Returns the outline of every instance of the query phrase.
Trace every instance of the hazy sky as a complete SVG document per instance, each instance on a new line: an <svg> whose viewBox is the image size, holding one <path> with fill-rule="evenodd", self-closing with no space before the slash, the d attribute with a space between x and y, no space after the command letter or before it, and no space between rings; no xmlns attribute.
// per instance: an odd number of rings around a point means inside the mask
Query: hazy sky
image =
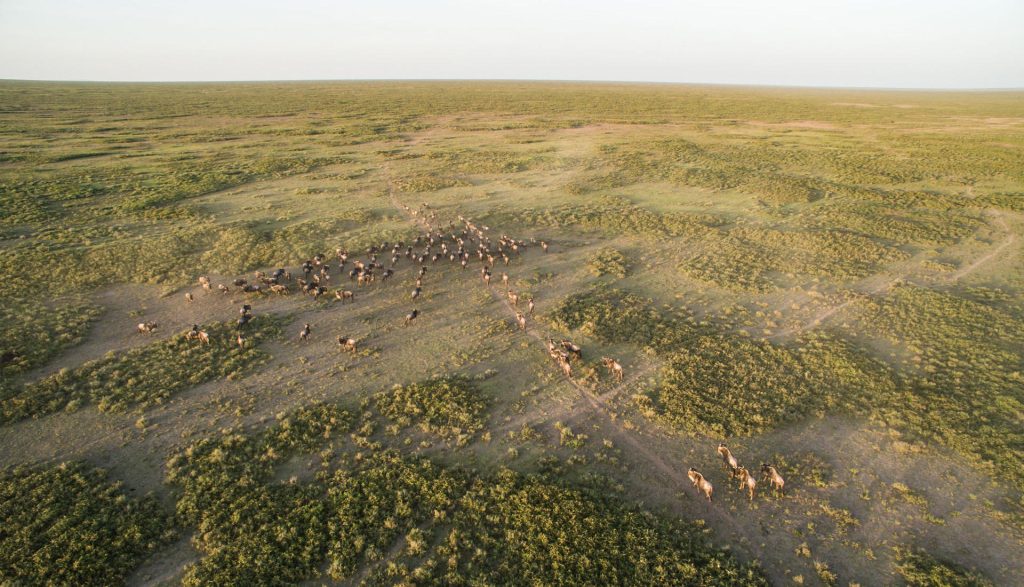
<svg viewBox="0 0 1024 587"><path fill-rule="evenodd" d="M365 1L267 0L0 0L0 78L98 80L207 80L443 78L605 80L884 87L1024 87L1024 0L635 0L616 2L604 0L371 0Z"/></svg>

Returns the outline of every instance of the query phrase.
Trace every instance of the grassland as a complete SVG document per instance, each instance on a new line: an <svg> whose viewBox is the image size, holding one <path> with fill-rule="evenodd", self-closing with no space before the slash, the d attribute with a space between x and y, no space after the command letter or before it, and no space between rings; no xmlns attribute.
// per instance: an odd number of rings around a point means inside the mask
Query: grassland
<svg viewBox="0 0 1024 587"><path fill-rule="evenodd" d="M1024 96L1015 92L922 93L612 84L488 83L76 84L0 82L0 456L3 521L0 584L125 583L574 584L813 584L1010 585L1024 575L1024 256ZM300 277L304 260L341 249L365 261L367 247L417 239L425 224L460 227L459 216L528 244L484 287L475 256L469 266L427 260L422 295L410 301L417 266L401 256L390 281L362 287L335 271L329 288L355 290L354 301L245 293L231 281L281 267ZM751 502L723 472L714 452L725 441L748 468L772 461L787 480L785 496L760 488ZM563 377L543 347L548 338L569 338L584 347L571 378ZM713 503L697 498L685 475L693 465L716 485ZM239 348L233 324L243 303L257 314ZM512 319L529 297L538 304L522 333ZM206 325L211 345L183 339L191 324ZM599 365L605 355L625 366L621 384ZM336 336L357 338L359 352L339 352ZM161 323L151 336L133 332L144 320ZM520 304L506 303L503 271ZM406 328L401 320L415 306L421 315ZM295 338L306 322L313 326L310 341ZM197 286L198 276L210 276L212 293Z"/></svg>

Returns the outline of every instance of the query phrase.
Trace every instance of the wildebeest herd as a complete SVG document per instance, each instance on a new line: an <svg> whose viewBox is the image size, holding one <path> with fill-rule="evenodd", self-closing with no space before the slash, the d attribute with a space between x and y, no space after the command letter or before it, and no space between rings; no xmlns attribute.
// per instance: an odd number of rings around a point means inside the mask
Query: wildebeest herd
<svg viewBox="0 0 1024 587"><path fill-rule="evenodd" d="M722 460L723 466L732 478L739 481L739 490L745 490L748 494L749 500L753 500L758 482L753 475L747 468L740 465L738 460L724 443L720 443L717 449L718 454ZM767 482L772 489L783 496L785 481L774 466L766 463L761 463L762 482ZM698 492L711 501L714 488L708 479L696 469L692 467L688 471L688 477Z"/></svg>
<svg viewBox="0 0 1024 587"><path fill-rule="evenodd" d="M298 269L303 277L294 277L287 268L278 268L271 272L255 271L251 281L245 278L234 278L229 284L219 283L215 289L223 294L239 291L260 296L270 293L285 296L297 291L319 300L330 293L341 303L356 303L355 291L341 287L330 289L331 277L346 275L356 290L386 283L395 276L402 262L417 269L410 297L413 303L424 296L424 279L430 265L447 262L466 270L473 259L480 264L480 273L485 287L490 290L493 269L498 261L507 267L529 247L538 244L545 254L550 250L546 241L516 239L504 234L492 239L487 226L479 226L462 216L441 229L435 229L430 222L437 216L424 202L421 211L402 206L407 213L423 222L428 229L411 242L384 243L367 248L365 259L354 259L348 250L337 248L333 259L320 252L302 262ZM583 362L583 349L571 340L564 339L557 342L548 337L547 351L567 379L573 382L574 362ZM511 288L509 272L501 271L501 279L509 309L515 314L515 323L519 330L527 332L527 317L534 315L536 304L532 296L526 299L526 313L520 310L521 295ZM758 483L746 468L740 466L723 443L718 450L729 473L752 498ZM236 323L236 343L243 348L246 342L245 332L253 317L251 305L244 304ZM690 468L687 475L698 491L711 501L714 487L698 470ZM617 382L623 382L624 366L612 357L601 357L600 363ZM762 463L763 479L780 493L785 482L773 466ZM340 350L355 353L360 344L358 338L338 334L335 339ZM202 344L210 344L209 334L194 324L184 337ZM298 334L299 342L309 342L313 336L312 324L305 323ZM404 317L402 326L410 326L420 314L419 308L413 307ZM136 327L139 333L153 333L159 326L154 322L142 322ZM213 292L214 286L208 276L200 276L197 283L208 292ZM185 296L186 303L193 303L196 297L188 291Z"/></svg>

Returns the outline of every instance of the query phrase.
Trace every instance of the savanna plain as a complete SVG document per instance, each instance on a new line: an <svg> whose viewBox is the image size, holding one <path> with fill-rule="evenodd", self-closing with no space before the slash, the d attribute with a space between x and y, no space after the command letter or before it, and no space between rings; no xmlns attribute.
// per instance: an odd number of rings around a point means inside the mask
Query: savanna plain
<svg viewBox="0 0 1024 587"><path fill-rule="evenodd" d="M1024 94L1017 92L909 92L618 84L419 82L207 84L77 84L4 81L0 94L0 583L14 585L336 585L1019 585L1024 573L1024 159Z"/></svg>

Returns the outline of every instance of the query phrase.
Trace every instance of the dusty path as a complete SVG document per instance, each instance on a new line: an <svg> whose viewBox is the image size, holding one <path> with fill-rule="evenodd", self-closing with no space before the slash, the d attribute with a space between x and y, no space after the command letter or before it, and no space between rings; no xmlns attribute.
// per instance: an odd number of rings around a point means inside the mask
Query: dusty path
<svg viewBox="0 0 1024 587"><path fill-rule="evenodd" d="M604 395L598 395L571 377L563 378L573 386L593 412L602 414L613 435L613 439L628 447L633 457L638 457L646 467L680 490L689 486L689 481L681 465L672 466L644 442L637 437L637 433L627 429L616 419L609 416L611 409L609 400L626 386L625 382ZM746 532L729 513L722 511L712 504L705 511L706 516L712 518L718 527L727 529L737 536L744 536ZM401 204L395 195L390 178L387 183L389 198L398 211L407 216L409 220L428 230L432 228L429 223L418 215L414 215ZM547 340L550 335L533 321L527 327L523 333L535 341L542 352L547 355ZM506 308L510 315L515 318L517 311L513 305L492 287L487 286L489 294ZM751 556L756 559L763 559L763 552L756 542L743 540ZM387 173L386 163L383 168Z"/></svg>
<svg viewBox="0 0 1024 587"><path fill-rule="evenodd" d="M948 275L946 279L947 283L952 284L973 273L994 259L1001 253L1016 242L1017 235L1011 230L1005 220L1001 211L990 208L988 212L996 226L1007 236L988 252L969 264ZM856 296L844 302L824 308L802 325L781 330L772 335L768 339L778 339L790 337L816 328L858 300ZM880 274L867 278L861 282L860 287L869 286L864 289L856 289L861 293L869 295L877 295L886 291L910 275L912 267L919 263L913 259L900 264L901 268L894 277L879 282Z"/></svg>
<svg viewBox="0 0 1024 587"><path fill-rule="evenodd" d="M949 276L948 281L953 283L974 272L997 256L1016 241L1016 234L1011 231L1004 218L1002 212L995 210L991 210L993 222L1007 235L1002 241L988 253L979 258L973 262L961 268Z"/></svg>

